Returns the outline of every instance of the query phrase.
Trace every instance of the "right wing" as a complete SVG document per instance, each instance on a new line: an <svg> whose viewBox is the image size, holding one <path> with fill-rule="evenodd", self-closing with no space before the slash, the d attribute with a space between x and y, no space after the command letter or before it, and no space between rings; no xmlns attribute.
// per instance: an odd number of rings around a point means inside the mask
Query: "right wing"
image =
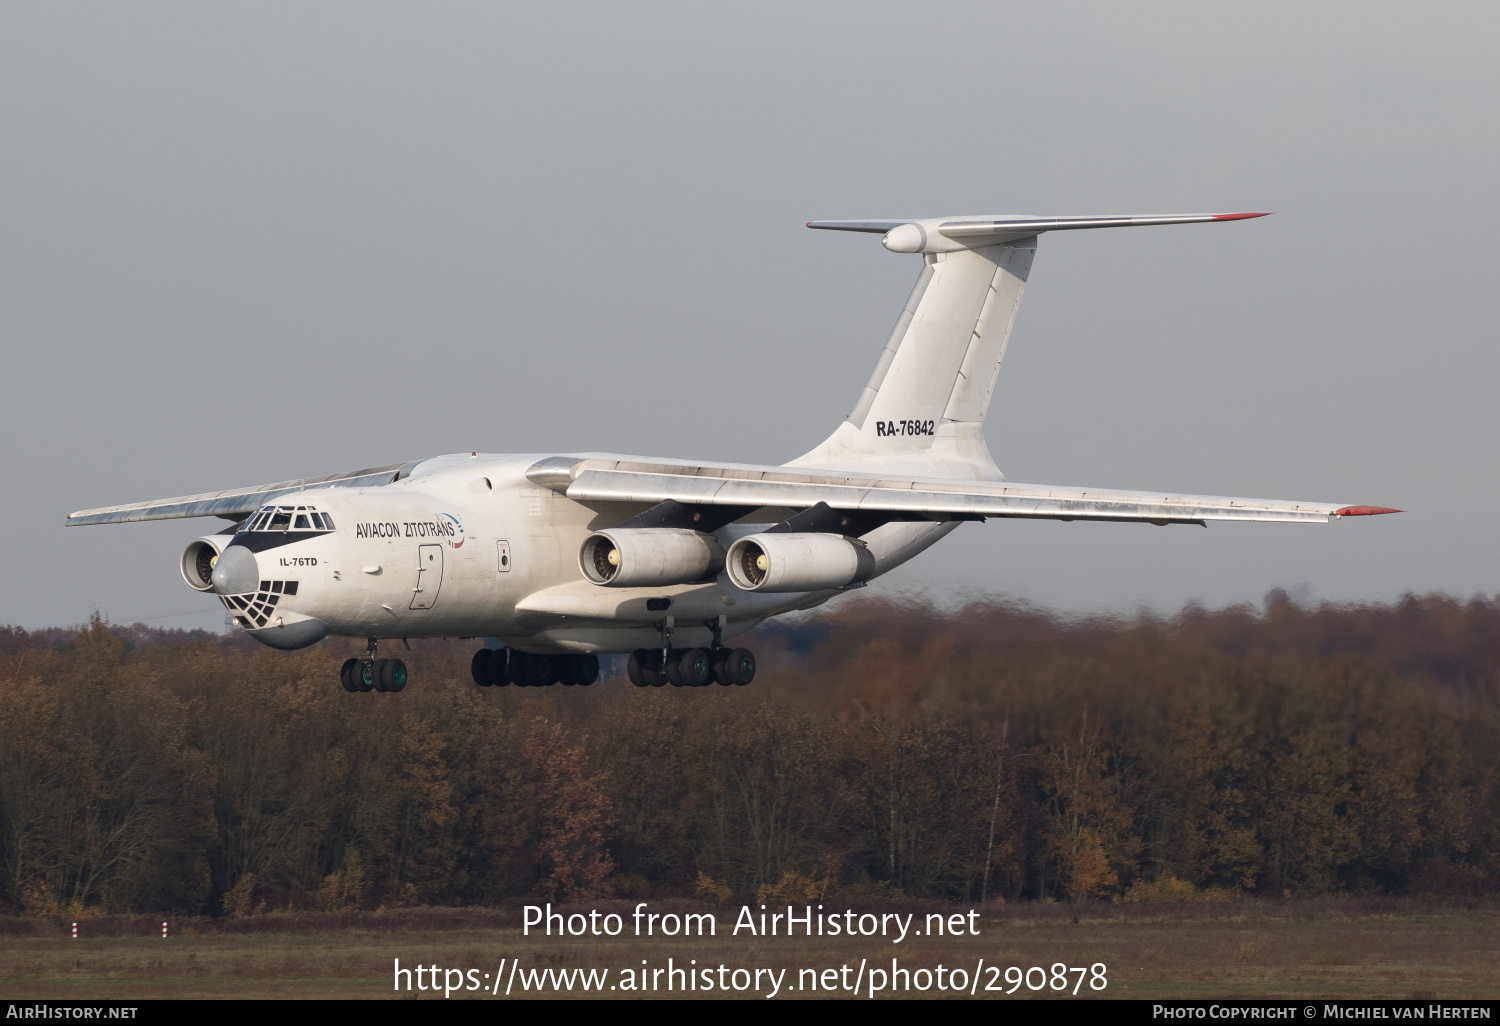
<svg viewBox="0 0 1500 1026"><path fill-rule="evenodd" d="M689 504L806 509L823 502L833 509L921 515L935 520L989 517L1113 520L1158 523L1202 523L1208 520L1324 522L1348 516L1398 512L1384 507L998 482L896 479L812 469L631 461L614 458L551 457L534 465L527 475L533 482L577 500L654 504L669 500Z"/></svg>

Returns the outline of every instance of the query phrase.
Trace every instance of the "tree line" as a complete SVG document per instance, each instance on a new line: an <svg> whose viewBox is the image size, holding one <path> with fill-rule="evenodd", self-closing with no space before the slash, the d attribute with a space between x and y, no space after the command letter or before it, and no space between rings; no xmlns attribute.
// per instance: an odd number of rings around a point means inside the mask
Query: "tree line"
<svg viewBox="0 0 1500 1026"><path fill-rule="evenodd" d="M947 610L903 600L852 600L816 617L756 632L761 674L749 688L635 689L617 675L589 688L476 688L467 678L472 642L413 642L413 682L402 694L347 694L337 684L337 665L355 649L341 640L285 655L241 637L92 623L74 630L0 630L0 912L34 915L175 911L236 917L283 909L340 909L680 896L773 902L902 897L950 901L1149 900L1349 893L1490 896L1500 879L1500 602L1428 594L1385 605L1298 605L1273 592L1264 607L1186 608L1174 616L1068 618L1016 603L980 600Z"/></svg>

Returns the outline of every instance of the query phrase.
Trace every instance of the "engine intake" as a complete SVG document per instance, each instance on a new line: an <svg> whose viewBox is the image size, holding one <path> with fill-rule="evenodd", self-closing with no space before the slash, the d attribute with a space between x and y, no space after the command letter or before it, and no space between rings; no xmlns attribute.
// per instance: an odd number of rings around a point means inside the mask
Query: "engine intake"
<svg viewBox="0 0 1500 1026"><path fill-rule="evenodd" d="M731 581L742 590L774 593L814 591L844 587L867 580L875 572L875 558L863 543L837 534L787 532L751 535L738 539L729 549L725 562Z"/></svg>
<svg viewBox="0 0 1500 1026"><path fill-rule="evenodd" d="M211 575L218 558L229 541L229 536L203 536L188 544L181 556L180 569L183 578L190 587L202 593L212 590Z"/></svg>
<svg viewBox="0 0 1500 1026"><path fill-rule="evenodd" d="M711 536L694 530L663 528L626 528L597 532L586 539L580 551L580 566L586 578L597 585L609 587L644 587L692 583L717 573L723 565L724 551Z"/></svg>

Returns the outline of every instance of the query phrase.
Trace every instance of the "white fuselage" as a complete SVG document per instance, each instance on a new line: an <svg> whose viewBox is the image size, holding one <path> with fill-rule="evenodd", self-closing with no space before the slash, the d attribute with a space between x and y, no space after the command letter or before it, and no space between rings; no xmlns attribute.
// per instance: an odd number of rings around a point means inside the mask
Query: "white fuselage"
<svg viewBox="0 0 1500 1026"><path fill-rule="evenodd" d="M404 480L370 488L320 487L278 496L276 507L309 507L332 518L333 531L240 531L228 543L253 551L261 601L224 596L226 606L242 625L271 645L275 629L317 619L333 634L377 638L467 637L500 639L506 646L537 653L579 652L612 653L661 645L660 625L671 616L673 645L706 646L722 614L722 637L731 637L780 612L822 604L838 591L764 594L740 590L721 571L713 581L646 588L605 587L587 580L579 564L579 550L592 531L613 527L643 510L635 504L574 501L524 476L541 456L460 455L423 460ZM901 522L879 527L864 538L882 574L950 533L955 523ZM731 524L713 533L723 547L776 521L775 511L761 511L758 524Z"/></svg>

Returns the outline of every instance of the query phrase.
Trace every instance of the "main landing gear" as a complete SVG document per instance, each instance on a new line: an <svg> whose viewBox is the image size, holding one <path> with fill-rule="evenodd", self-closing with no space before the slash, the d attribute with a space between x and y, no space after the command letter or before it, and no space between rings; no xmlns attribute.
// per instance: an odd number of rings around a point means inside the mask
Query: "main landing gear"
<svg viewBox="0 0 1500 1026"><path fill-rule="evenodd" d="M671 648L670 640L675 624L674 618L669 616L656 625L663 639L660 650L637 649L631 654L627 668L629 678L637 687L660 687L669 684L678 687L701 687L716 683L725 686L749 684L755 676L756 662L753 653L745 648L729 649L723 646L721 633L727 618L720 617L706 624L712 632L711 648Z"/></svg>
<svg viewBox="0 0 1500 1026"><path fill-rule="evenodd" d="M679 687L701 687L717 683L724 686L747 685L753 680L756 669L755 656L746 648L732 649L722 648L668 649L665 654L660 650L637 649L630 657L627 672L632 682L640 687L660 687L669 684Z"/></svg>
<svg viewBox="0 0 1500 1026"><path fill-rule="evenodd" d="M408 673L404 660L393 658L376 658L377 640L370 637L365 655L345 660L340 671L340 682L347 692L364 692L375 691L393 693L402 691L408 682Z"/></svg>
<svg viewBox="0 0 1500 1026"><path fill-rule="evenodd" d="M479 649L471 659L471 674L476 684L483 687L515 685L521 687L540 687L561 684L565 686L589 686L597 681L599 674L599 659L593 654L541 655L526 653L511 649Z"/></svg>

